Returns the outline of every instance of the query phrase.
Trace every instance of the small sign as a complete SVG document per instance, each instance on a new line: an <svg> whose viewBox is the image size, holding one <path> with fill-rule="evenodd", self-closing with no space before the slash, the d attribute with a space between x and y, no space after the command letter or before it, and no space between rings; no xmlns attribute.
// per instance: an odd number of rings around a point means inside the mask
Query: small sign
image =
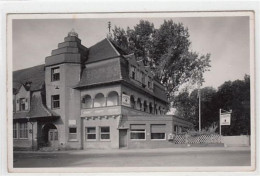
<svg viewBox="0 0 260 176"><path fill-rule="evenodd" d="M225 114L221 114L220 119L220 125L230 125L231 123L231 114L229 113Z"/></svg>
<svg viewBox="0 0 260 176"><path fill-rule="evenodd" d="M76 125L76 120L69 120L69 125Z"/></svg>
<svg viewBox="0 0 260 176"><path fill-rule="evenodd" d="M126 106L131 107L130 98L130 96L125 94L122 94L122 105Z"/></svg>

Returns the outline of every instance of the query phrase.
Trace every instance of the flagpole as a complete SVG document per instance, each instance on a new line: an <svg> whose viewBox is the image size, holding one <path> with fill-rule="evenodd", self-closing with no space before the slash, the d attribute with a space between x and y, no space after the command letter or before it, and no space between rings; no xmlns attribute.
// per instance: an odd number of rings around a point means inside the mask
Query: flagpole
<svg viewBox="0 0 260 176"><path fill-rule="evenodd" d="M201 99L200 86L199 89L199 133L201 130Z"/></svg>
<svg viewBox="0 0 260 176"><path fill-rule="evenodd" d="M221 137L221 109L219 109L219 133Z"/></svg>

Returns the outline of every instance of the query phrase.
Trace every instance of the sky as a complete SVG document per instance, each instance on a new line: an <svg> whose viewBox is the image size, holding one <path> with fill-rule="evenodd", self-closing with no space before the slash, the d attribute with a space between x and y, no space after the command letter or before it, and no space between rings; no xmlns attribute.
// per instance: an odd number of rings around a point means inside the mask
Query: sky
<svg viewBox="0 0 260 176"><path fill-rule="evenodd" d="M211 66L210 70L204 74L205 82L203 83L203 87L210 86L217 88L226 81L239 79L243 79L245 74L249 74L250 72L249 27L249 17L178 17L176 18L97 18L93 19L89 18L83 19L18 19L13 20L13 70L18 70L42 64L45 62L45 57L50 56L52 50L56 49L59 43L63 42L69 31L73 28L76 30L83 45L89 47L105 38L108 33L108 21L110 21L113 29L114 26L118 26L125 29L128 27L133 28L142 19L154 23L155 28L159 28L163 21L171 19L176 23L181 22L189 30L191 45L191 50L203 54L211 53Z"/></svg>

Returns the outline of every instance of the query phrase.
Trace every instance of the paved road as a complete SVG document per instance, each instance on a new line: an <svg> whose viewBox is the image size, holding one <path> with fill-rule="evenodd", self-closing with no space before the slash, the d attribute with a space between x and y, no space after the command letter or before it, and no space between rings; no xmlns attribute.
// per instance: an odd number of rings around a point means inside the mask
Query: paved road
<svg viewBox="0 0 260 176"><path fill-rule="evenodd" d="M14 168L27 167L126 167L124 166L133 167L143 167L158 166L156 167L165 166L213 166L250 166L250 150L233 149L233 150L223 148L221 149L206 149L200 148L202 149L155 149L123 150L100 150L78 151L54 152L45 153L39 152L33 152L29 153L25 152L14 152Z"/></svg>

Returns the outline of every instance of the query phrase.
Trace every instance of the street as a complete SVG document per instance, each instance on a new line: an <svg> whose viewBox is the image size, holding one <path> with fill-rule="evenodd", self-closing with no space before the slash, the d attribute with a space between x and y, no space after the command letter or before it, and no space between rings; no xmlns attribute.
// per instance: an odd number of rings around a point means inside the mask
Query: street
<svg viewBox="0 0 260 176"><path fill-rule="evenodd" d="M216 148L211 148L188 148L174 149L170 148L164 149L137 149L121 150L117 149L113 150L101 150L69 151L47 152L14 152L14 168L37 167L148 167L155 166L159 167L190 166L250 166L250 148L226 148L222 147Z"/></svg>

